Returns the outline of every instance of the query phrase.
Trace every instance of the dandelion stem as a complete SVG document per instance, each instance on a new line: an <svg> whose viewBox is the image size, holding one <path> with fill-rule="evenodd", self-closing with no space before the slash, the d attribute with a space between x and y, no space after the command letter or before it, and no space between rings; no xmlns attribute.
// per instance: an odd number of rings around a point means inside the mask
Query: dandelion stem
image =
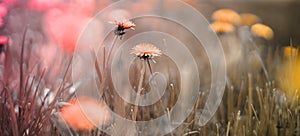
<svg viewBox="0 0 300 136"><path fill-rule="evenodd" d="M147 59L147 63L151 74L153 73L152 70L151 65L149 59Z"/></svg>
<svg viewBox="0 0 300 136"><path fill-rule="evenodd" d="M248 122L247 126L248 124L248 129L251 130L252 130L252 120L251 122L252 118L252 108L251 106L253 102L252 90L253 92L252 83L252 75L250 74L248 74L248 84L249 82L248 89ZM250 136L252 133L250 130L249 132Z"/></svg>
<svg viewBox="0 0 300 136"><path fill-rule="evenodd" d="M132 114L132 120L136 120L138 109L138 105L140 98L141 91L143 90L143 82L145 73L146 69L145 71L146 65L145 67L146 63L147 62L143 61L142 66L142 68L140 72L141 73L139 82L138 87L138 89L136 99L134 105L135 103L134 114Z"/></svg>

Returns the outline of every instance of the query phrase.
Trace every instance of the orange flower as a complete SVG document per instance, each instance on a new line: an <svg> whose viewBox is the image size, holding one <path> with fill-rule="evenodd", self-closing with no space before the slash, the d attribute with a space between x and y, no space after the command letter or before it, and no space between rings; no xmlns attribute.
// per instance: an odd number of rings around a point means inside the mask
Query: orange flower
<svg viewBox="0 0 300 136"><path fill-rule="evenodd" d="M242 13L244 14L240 14L241 20L240 25L245 26L250 26L256 23L260 22L260 18L253 14L247 13Z"/></svg>
<svg viewBox="0 0 300 136"><path fill-rule="evenodd" d="M106 105L97 101L97 100L85 97L79 97L81 98L76 98L69 101L68 103L72 104L70 105L65 105L65 106L61 108L61 113L62 117L70 127L77 130L81 130L88 131L93 129L97 126L105 125L105 124L109 123L110 119L111 119L111 115L109 111L108 107L104 106Z"/></svg>
<svg viewBox="0 0 300 136"><path fill-rule="evenodd" d="M146 43L142 43L140 44L139 44L132 48L132 50L130 54L134 54L138 57L142 59L150 59L156 56L160 56L161 54L161 50L160 50L155 46L152 44Z"/></svg>
<svg viewBox="0 0 300 136"><path fill-rule="evenodd" d="M230 9L222 9L215 11L212 16L213 20L218 21L226 22L234 24L239 24L240 20L240 17L238 13Z"/></svg>
<svg viewBox="0 0 300 136"><path fill-rule="evenodd" d="M268 26L258 23L256 24L254 24L251 28L251 30L252 34L258 37L261 37L268 40L272 39L274 34L272 29Z"/></svg>
<svg viewBox="0 0 300 136"><path fill-rule="evenodd" d="M215 21L217 22L212 23L211 26L213 30L217 33L225 33L234 31L235 29L233 25L229 23L225 22Z"/></svg>
<svg viewBox="0 0 300 136"><path fill-rule="evenodd" d="M298 49L294 47L290 46L286 46L288 47L284 47L284 56L287 58L292 58L298 56Z"/></svg>

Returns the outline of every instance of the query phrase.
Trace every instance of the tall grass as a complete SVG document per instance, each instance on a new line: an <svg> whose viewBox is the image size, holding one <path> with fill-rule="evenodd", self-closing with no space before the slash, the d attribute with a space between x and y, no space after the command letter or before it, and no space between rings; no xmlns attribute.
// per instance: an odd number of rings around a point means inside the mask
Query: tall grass
<svg viewBox="0 0 300 136"><path fill-rule="evenodd" d="M4 65L3 76L1 80L0 99L1 106L0 107L0 134L3 135L23 136L52 134L57 135L56 130L51 121L52 114L55 110L56 106L56 103L62 99L62 95L68 87L65 85L65 81L67 73L69 68L68 67L64 73L63 79L60 83L59 88L50 88L50 91L45 91L48 89L45 85L45 75L46 69L32 73L33 69L27 69L29 64L30 59L25 59L24 55L26 48L31 45L25 45L27 40L26 37L27 27L23 34L22 46L20 44L20 56L12 54L11 47L7 45L7 49L5 53L5 60ZM16 65L12 65L12 61L18 61L19 69L15 71L13 70ZM48 97L53 97L53 100L52 100Z"/></svg>

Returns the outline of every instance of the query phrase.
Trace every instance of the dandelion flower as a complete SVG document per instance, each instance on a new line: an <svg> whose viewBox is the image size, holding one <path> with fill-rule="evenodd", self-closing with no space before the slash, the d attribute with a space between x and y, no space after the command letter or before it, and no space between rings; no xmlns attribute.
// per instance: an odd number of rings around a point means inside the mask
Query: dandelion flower
<svg viewBox="0 0 300 136"><path fill-rule="evenodd" d="M217 33L224 33L233 32L235 29L233 25L229 23L225 22L215 21L217 22L213 22L211 25L212 29Z"/></svg>
<svg viewBox="0 0 300 136"><path fill-rule="evenodd" d="M250 26L252 25L260 22L260 18L257 16L253 14L247 13L242 13L244 14L240 14L240 16L241 20L240 25L245 26Z"/></svg>
<svg viewBox="0 0 300 136"><path fill-rule="evenodd" d="M294 47L288 46L286 47L284 47L284 56L287 58L292 58L298 56L298 49Z"/></svg>
<svg viewBox="0 0 300 136"><path fill-rule="evenodd" d="M221 9L216 11L215 11L212 16L213 20L218 21L226 22L234 24L239 24L240 20L240 17L238 13L233 10L229 9Z"/></svg>
<svg viewBox="0 0 300 136"><path fill-rule="evenodd" d="M115 31L114 32L116 35L121 36L125 34L125 30L127 29L131 29L134 30L135 25L132 21L125 19L121 20L123 21L118 21L116 20L113 22L110 23L117 25L117 27Z"/></svg>
<svg viewBox="0 0 300 136"><path fill-rule="evenodd" d="M142 59L152 59L153 57L160 56L161 54L161 50L157 48L157 47L152 44L146 43L143 43L139 44L132 48L131 54L135 54L138 57Z"/></svg>
<svg viewBox="0 0 300 136"><path fill-rule="evenodd" d="M61 108L61 113L62 117L70 127L76 130L80 130L87 131L91 130L95 128L95 126L99 126L107 124L110 121L111 117L108 107L105 106L105 104L101 103L96 100L90 98L84 97L79 97L81 98L76 98L69 101L70 105L66 105Z"/></svg>
<svg viewBox="0 0 300 136"><path fill-rule="evenodd" d="M251 30L252 34L258 37L261 37L268 40L272 39L274 34L272 29L270 27L263 24L257 23L258 24L254 24L251 28Z"/></svg>

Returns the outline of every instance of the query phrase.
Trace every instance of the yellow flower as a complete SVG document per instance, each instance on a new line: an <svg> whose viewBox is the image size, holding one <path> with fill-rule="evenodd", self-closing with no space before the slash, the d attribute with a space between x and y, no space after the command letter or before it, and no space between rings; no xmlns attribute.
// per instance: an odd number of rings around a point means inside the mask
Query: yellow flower
<svg viewBox="0 0 300 136"><path fill-rule="evenodd" d="M225 33L234 31L235 29L233 25L229 23L225 22L215 21L217 22L213 22L211 25L212 29L217 33Z"/></svg>
<svg viewBox="0 0 300 136"><path fill-rule="evenodd" d="M260 18L257 16L253 14L247 13L242 13L244 14L240 14L241 20L240 25L245 26L250 26L256 23L259 23L260 22Z"/></svg>
<svg viewBox="0 0 300 136"><path fill-rule="evenodd" d="M290 46L286 46L288 47L284 47L284 56L287 58L292 58L298 56L298 49L294 47Z"/></svg>
<svg viewBox="0 0 300 136"><path fill-rule="evenodd" d="M152 44L146 43L142 43L140 44L139 44L132 48L131 53L129 54L134 54L138 57L142 59L150 59L156 56L160 56L161 54L161 50L157 48L157 47Z"/></svg>
<svg viewBox="0 0 300 136"><path fill-rule="evenodd" d="M284 91L288 98L289 98L292 100L298 96L299 98L300 94L300 58L298 58L294 61L290 62L286 62L283 67L283 68L279 73L280 80L279 81L280 88Z"/></svg>
<svg viewBox="0 0 300 136"><path fill-rule="evenodd" d="M226 22L234 24L239 24L240 20L240 17L238 13L233 10L229 9L221 9L216 11L215 11L212 16L213 20L217 21Z"/></svg>
<svg viewBox="0 0 300 136"><path fill-rule="evenodd" d="M268 40L272 39L274 34L272 29L270 27L263 24L257 23L258 24L254 24L251 28L251 30L252 34L258 37L260 37Z"/></svg>

